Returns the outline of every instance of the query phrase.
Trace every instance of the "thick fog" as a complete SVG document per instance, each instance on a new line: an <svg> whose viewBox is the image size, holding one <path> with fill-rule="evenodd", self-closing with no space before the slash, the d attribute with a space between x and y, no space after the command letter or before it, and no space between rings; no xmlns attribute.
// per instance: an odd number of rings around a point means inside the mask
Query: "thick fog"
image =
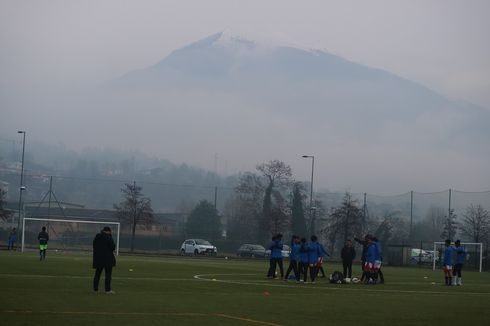
<svg viewBox="0 0 490 326"><path fill-rule="evenodd" d="M365 191L386 194L411 190L430 191L451 188L472 191L488 190L490 183L490 131L490 40L489 1L429 1L305 1L248 1L238 4L227 1L46 1L42 2L0 2L0 137L3 141L18 140L17 130L27 130L28 149L37 143L63 144L69 149L80 150L86 147L134 149L177 163L185 163L226 174L254 169L257 163L277 158L291 164L296 179L307 180L310 173L310 162L301 158L302 154L316 155L315 186L338 190Z"/></svg>

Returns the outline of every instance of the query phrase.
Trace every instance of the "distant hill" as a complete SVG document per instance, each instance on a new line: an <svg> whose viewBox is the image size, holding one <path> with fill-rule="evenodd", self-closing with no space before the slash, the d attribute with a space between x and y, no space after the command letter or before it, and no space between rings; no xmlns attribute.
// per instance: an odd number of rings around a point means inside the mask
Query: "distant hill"
<svg viewBox="0 0 490 326"><path fill-rule="evenodd" d="M361 65L322 51L301 49L291 47L262 44L224 33L217 33L175 51L156 64L145 69L131 72L112 82L111 86L119 90L152 92L156 94L173 93L194 93L205 92L215 97L231 97L249 106L298 119L298 123L310 127L329 129L336 136L360 138L381 143L386 136L403 141L410 141L410 134L419 139L422 146L440 146L444 148L457 148L461 146L478 151L490 140L490 111L473 105L448 99L421 85L385 71Z"/></svg>
<svg viewBox="0 0 490 326"><path fill-rule="evenodd" d="M398 193L414 189L425 191L453 188L464 190L487 190L490 183L490 150L490 110L445 97L417 83L385 71L361 65L323 51L261 43L225 33L217 33L174 51L155 64L104 83L81 89L68 84L66 89L46 86L27 96L12 93L5 117L9 124L24 126L29 132L27 156L36 147L31 145L34 138L52 144L63 142L74 148L95 147L108 154L106 161L115 162L127 170L131 162L100 148L119 148L123 151L135 150L156 157L197 167L223 175L235 175L241 171L253 171L256 164L277 158L291 165L296 179L301 180L309 179L309 163L301 158L302 154L315 154L315 186L336 190L348 189L355 192ZM74 171L85 169L97 171L92 164L81 164ZM93 161L86 152L73 160ZM109 165L101 169L107 173L121 173ZM46 165L62 170L64 165L57 161ZM44 161L53 160L48 150ZM174 182L169 172L165 178ZM176 183L189 183L183 178ZM218 152L219 162L214 161Z"/></svg>

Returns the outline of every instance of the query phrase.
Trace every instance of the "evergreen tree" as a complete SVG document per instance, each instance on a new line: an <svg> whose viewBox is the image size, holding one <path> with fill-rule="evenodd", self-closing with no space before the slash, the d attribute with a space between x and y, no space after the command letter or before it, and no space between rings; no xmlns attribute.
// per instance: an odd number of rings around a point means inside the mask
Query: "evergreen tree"
<svg viewBox="0 0 490 326"><path fill-rule="evenodd" d="M186 225L186 231L189 237L200 237L204 238L208 240L218 240L221 236L221 223L220 218L216 209L213 204L205 200L201 200L191 212L188 218Z"/></svg>
<svg viewBox="0 0 490 326"><path fill-rule="evenodd" d="M293 188L292 207L291 209L292 213L292 217L291 228L293 234L301 236L305 236L307 235L305 215L304 212L304 201L305 197L301 183L295 183Z"/></svg>

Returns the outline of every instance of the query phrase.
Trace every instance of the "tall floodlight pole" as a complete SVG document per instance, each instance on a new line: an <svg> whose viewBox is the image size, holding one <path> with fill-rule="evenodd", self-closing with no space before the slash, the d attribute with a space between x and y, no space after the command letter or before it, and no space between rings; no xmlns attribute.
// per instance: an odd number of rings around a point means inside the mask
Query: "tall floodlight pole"
<svg viewBox="0 0 490 326"><path fill-rule="evenodd" d="M303 158L311 158L312 160L311 174L310 191L310 205L309 209L310 213L310 231L313 236L315 233L315 217L313 205L313 190L314 170L314 156L312 155L302 155Z"/></svg>
<svg viewBox="0 0 490 326"><path fill-rule="evenodd" d="M22 130L18 130L18 134L23 134L23 143L22 152L21 169L21 173L19 191L19 195L18 216L18 223L17 230L19 231L20 230L21 218L22 200L22 196L24 189L25 191L24 181L23 176L24 178L24 164L25 146L26 132Z"/></svg>

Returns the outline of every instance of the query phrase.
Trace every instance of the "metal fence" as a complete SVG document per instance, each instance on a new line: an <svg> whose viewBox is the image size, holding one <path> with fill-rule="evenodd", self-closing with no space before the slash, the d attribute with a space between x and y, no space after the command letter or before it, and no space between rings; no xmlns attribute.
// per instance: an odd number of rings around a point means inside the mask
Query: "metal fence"
<svg viewBox="0 0 490 326"><path fill-rule="evenodd" d="M51 176L26 174L24 183L27 187L23 195L22 213L29 217L37 217L35 207L43 207L43 217L63 217L63 211L72 208L112 211L114 206L123 200L121 190L125 184L134 182L141 187L144 195L152 200L153 209L160 214L160 222L152 226L138 229L135 248L141 251L165 252L170 251L177 252L181 243L186 237L185 228L186 216L200 200L206 200L214 204L222 216L222 222L226 231L228 206L234 193L233 185L215 185L204 182L200 184L177 184L152 182L150 177L139 180L120 180L116 178L91 178L72 176ZM461 221L469 205L481 205L485 210L490 210L490 191L482 192L467 192L452 190L446 190L441 192L425 193L410 191L397 195L384 196L367 193L352 194L368 218L379 219L389 216L394 216L406 226L408 235L420 233L418 237L409 236L403 243L390 243L390 245L404 245L416 248L423 244L441 240L436 234L422 234L418 228L424 228L419 224L433 215L439 218L446 216L450 210L454 210L457 222ZM0 180L8 190L7 199L12 209L17 210L19 192L19 174L0 172ZM327 215L330 209L341 204L343 193L323 193L317 192L314 197L322 199ZM236 241L225 237L214 240L222 248L221 252L233 253L244 240ZM6 241L8 230L18 224L18 211L10 220L0 222L1 242ZM127 228L123 227L121 238L121 251L128 248L130 239ZM254 242L253 238L245 242Z"/></svg>

